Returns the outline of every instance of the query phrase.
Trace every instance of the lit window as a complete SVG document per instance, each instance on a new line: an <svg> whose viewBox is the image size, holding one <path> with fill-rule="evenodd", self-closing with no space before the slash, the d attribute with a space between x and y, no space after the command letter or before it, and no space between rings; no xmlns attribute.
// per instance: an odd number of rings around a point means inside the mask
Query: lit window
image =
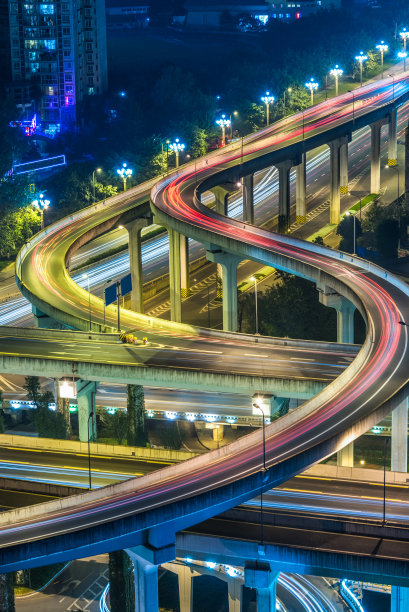
<svg viewBox="0 0 409 612"><path fill-rule="evenodd" d="M256 15L255 18L261 22L265 26L268 21L268 15Z"/></svg>
<svg viewBox="0 0 409 612"><path fill-rule="evenodd" d="M54 14L54 5L52 4L40 4L40 14Z"/></svg>
<svg viewBox="0 0 409 612"><path fill-rule="evenodd" d="M56 41L52 39L47 39L49 40L44 40L44 47L47 49L52 50L56 49Z"/></svg>

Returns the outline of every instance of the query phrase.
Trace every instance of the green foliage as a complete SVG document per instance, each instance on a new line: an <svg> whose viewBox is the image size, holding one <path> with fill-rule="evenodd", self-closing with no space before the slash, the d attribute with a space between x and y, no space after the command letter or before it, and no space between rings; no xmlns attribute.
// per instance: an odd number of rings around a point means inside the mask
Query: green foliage
<svg viewBox="0 0 409 612"><path fill-rule="evenodd" d="M389 259L397 257L398 253L397 254L399 239L399 222L395 219L391 218L387 218L378 223L375 230L375 246L382 256Z"/></svg>
<svg viewBox="0 0 409 612"><path fill-rule="evenodd" d="M25 379L25 383L23 386L27 393L27 399L32 402L37 406L38 406L39 399L41 395L41 391L40 386L39 377L35 376L26 376Z"/></svg>
<svg viewBox="0 0 409 612"><path fill-rule="evenodd" d="M205 130L197 126L193 126L190 137L190 145L189 150L192 157L195 158L205 155L207 152L207 139Z"/></svg>
<svg viewBox="0 0 409 612"><path fill-rule="evenodd" d="M37 407L34 418L36 430L39 436L45 438L62 439L66 439L67 435L67 427L64 416L61 412L53 411L48 408L49 403L54 402L54 396L49 390L44 393L40 394L37 400Z"/></svg>
<svg viewBox="0 0 409 612"><path fill-rule="evenodd" d="M126 439L127 433L127 417L125 413L121 410L117 410L112 414L108 414L104 415L104 422L109 435L116 439L118 445L122 445L122 442Z"/></svg>
<svg viewBox="0 0 409 612"><path fill-rule="evenodd" d="M8 212L5 214L0 225L0 256L7 259L16 254L26 241L30 239L34 232L40 228L40 214L31 207L27 206L19 209Z"/></svg>
<svg viewBox="0 0 409 612"><path fill-rule="evenodd" d="M111 612L133 612L135 608L132 565L129 556L122 550L109 553L109 560L110 608Z"/></svg>
<svg viewBox="0 0 409 612"><path fill-rule="evenodd" d="M324 246L324 241L322 236L318 235L311 241L314 243L321 246Z"/></svg>
<svg viewBox="0 0 409 612"><path fill-rule="evenodd" d="M15 604L14 597L13 580L14 578L13 573L9 573L5 574L0 574L0 610L3 612L15 612Z"/></svg>
<svg viewBox="0 0 409 612"><path fill-rule="evenodd" d="M342 237L340 245L340 250L345 252L352 253L354 249L354 224L355 226L355 239L357 240L362 234L362 229L360 221L352 215L346 215L341 221L337 227L337 231L336 233Z"/></svg>
<svg viewBox="0 0 409 612"><path fill-rule="evenodd" d="M127 442L129 446L146 446L148 440L146 432L145 415L144 393L143 386L129 384L127 387Z"/></svg>

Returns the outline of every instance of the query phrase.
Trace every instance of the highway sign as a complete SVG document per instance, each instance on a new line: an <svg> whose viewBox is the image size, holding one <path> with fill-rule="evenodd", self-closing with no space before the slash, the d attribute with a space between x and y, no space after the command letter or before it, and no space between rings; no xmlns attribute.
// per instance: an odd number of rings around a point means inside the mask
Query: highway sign
<svg viewBox="0 0 409 612"><path fill-rule="evenodd" d="M121 296L125 296L126 295L132 291L132 285L131 274L128 274L128 275L122 278L120 282L121 288Z"/></svg>
<svg viewBox="0 0 409 612"><path fill-rule="evenodd" d="M117 287L116 283L112 285L111 285L105 289L104 293L105 295L105 302L106 306L107 306L115 302L117 298Z"/></svg>

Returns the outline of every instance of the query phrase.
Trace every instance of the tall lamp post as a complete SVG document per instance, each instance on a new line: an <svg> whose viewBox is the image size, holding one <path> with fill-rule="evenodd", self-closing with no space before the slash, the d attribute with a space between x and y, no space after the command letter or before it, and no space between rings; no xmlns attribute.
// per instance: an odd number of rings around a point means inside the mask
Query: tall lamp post
<svg viewBox="0 0 409 612"><path fill-rule="evenodd" d="M253 403L253 407L261 412L262 416L263 443L263 465L262 472L265 473L267 472L266 463L266 449L265 426L265 416L264 411L260 404L260 398L257 398ZM260 544L263 548L264 544L264 527L263 504L263 490L261 486L260 495Z"/></svg>
<svg viewBox="0 0 409 612"><path fill-rule="evenodd" d="M85 274L82 274L82 278L87 280L87 286L89 302L89 331L91 331L91 302L90 285L90 281L89 276L87 273L83 273Z"/></svg>
<svg viewBox="0 0 409 612"><path fill-rule="evenodd" d="M93 426L93 422L92 420L94 416L94 412L93 409L92 409L88 417L88 462L89 482L89 489L91 490L92 486L91 477L91 464L90 443L90 420L91 422L91 432L92 434Z"/></svg>
<svg viewBox="0 0 409 612"><path fill-rule="evenodd" d="M94 204L96 200L95 193L95 173L101 173L102 171L102 169L100 168L98 168L94 170L92 174L93 195L93 202Z"/></svg>
<svg viewBox="0 0 409 612"><path fill-rule="evenodd" d="M267 91L265 95L261 97L262 102L264 102L266 109L266 125L269 126L269 116L270 104L272 104L275 100L274 96L270 95L270 91Z"/></svg>
<svg viewBox="0 0 409 612"><path fill-rule="evenodd" d="M50 204L50 200L45 199L43 194L41 193L40 192L38 199L34 200L31 204L40 211L41 224L41 228L43 231L44 227L44 211L47 210Z"/></svg>
<svg viewBox="0 0 409 612"><path fill-rule="evenodd" d="M118 169L117 170L118 175L122 178L124 187L123 191L126 191L127 187L127 180L133 173L132 169L128 168L126 163L123 163L123 164L122 168Z"/></svg>
<svg viewBox="0 0 409 612"><path fill-rule="evenodd" d="M382 80L384 77L384 52L385 54L388 50L389 46L383 42L385 41L381 41L381 43L375 46L379 50L381 57L381 70Z"/></svg>
<svg viewBox="0 0 409 612"><path fill-rule="evenodd" d="M368 56L363 54L362 50L358 56L355 56L355 60L359 63L360 69L360 85L362 88L363 80L363 66L364 62L368 60Z"/></svg>
<svg viewBox="0 0 409 612"><path fill-rule="evenodd" d="M286 95L288 92L288 98L289 100L292 92L292 88L290 87L288 87L286 91L285 89L283 95L284 101L284 108L286 108Z"/></svg>
<svg viewBox="0 0 409 612"><path fill-rule="evenodd" d="M404 67L403 69L405 73L406 69L406 65L407 51L400 51L402 52L398 52L398 57L401 59L403 59L403 63Z"/></svg>
<svg viewBox="0 0 409 612"><path fill-rule="evenodd" d="M348 210L346 213L346 216L351 216L353 219L353 255L356 255L356 219L355 215L351 215L351 214Z"/></svg>
<svg viewBox="0 0 409 612"><path fill-rule="evenodd" d="M226 127L229 127L231 123L229 119L227 119L225 114L222 114L220 119L216 120L216 124L221 128L222 132L222 146L226 145L225 144L225 133Z"/></svg>
<svg viewBox="0 0 409 612"><path fill-rule="evenodd" d="M400 32L400 36L403 41L404 49L404 51L406 51L407 45L407 41L409 37L409 30L408 32L406 28L402 28L404 29Z"/></svg>
<svg viewBox="0 0 409 612"><path fill-rule="evenodd" d="M306 82L305 85L306 88L309 89L311 98L311 106L313 106L314 102L314 91L318 89L318 82L315 81L314 78L311 78L310 81Z"/></svg>
<svg viewBox="0 0 409 612"><path fill-rule="evenodd" d="M258 334L258 303L257 284L257 279L254 275L249 279L254 282L255 290L255 323L256 321L255 332L257 336Z"/></svg>
<svg viewBox="0 0 409 612"><path fill-rule="evenodd" d="M337 65L332 69L330 71L330 75L334 77L335 81L335 95L338 96L338 92L339 78L343 74L343 70Z"/></svg>
<svg viewBox="0 0 409 612"><path fill-rule="evenodd" d="M169 149L175 153L176 164L176 168L180 167L179 166L179 153L183 151L185 149L185 145L181 143L179 139L177 138L173 143L169 145Z"/></svg>

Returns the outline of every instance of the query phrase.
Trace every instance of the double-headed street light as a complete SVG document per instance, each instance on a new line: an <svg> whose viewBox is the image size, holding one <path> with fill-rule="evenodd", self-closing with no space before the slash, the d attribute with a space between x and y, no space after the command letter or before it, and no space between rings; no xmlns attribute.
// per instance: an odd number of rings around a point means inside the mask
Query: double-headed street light
<svg viewBox="0 0 409 612"><path fill-rule="evenodd" d="M269 126L269 116L270 104L274 103L275 97L271 95L269 91L267 91L265 95L261 97L262 103L263 101L266 107L266 125Z"/></svg>
<svg viewBox="0 0 409 612"><path fill-rule="evenodd" d="M226 114L222 114L220 118L216 120L216 124L221 128L222 132L222 146L226 145L225 144L225 131L227 126L228 128L231 124L230 120L226 118Z"/></svg>
<svg viewBox="0 0 409 612"><path fill-rule="evenodd" d="M102 169L101 168L97 168L93 171L92 176L93 194L93 202L94 204L96 200L95 193L95 173L101 173L102 171Z"/></svg>
<svg viewBox="0 0 409 612"><path fill-rule="evenodd" d="M309 89L311 98L311 107L314 103L314 91L318 89L318 82L315 81L314 78L311 78L310 81L306 82L305 85L306 88Z"/></svg>
<svg viewBox="0 0 409 612"><path fill-rule="evenodd" d="M43 231L44 227L44 211L47 210L50 204L50 200L45 199L43 194L41 193L40 192L38 199L32 201L32 205L40 211L41 223L41 228Z"/></svg>
<svg viewBox="0 0 409 612"><path fill-rule="evenodd" d="M404 73L406 70L406 59L408 54L407 51L400 51L402 52L398 52L398 54L397 54L400 59L403 59L404 67Z"/></svg>
<svg viewBox="0 0 409 612"><path fill-rule="evenodd" d="M173 143L169 145L169 149L175 153L176 164L176 168L180 167L179 166L179 153L183 151L185 149L185 145L181 143L180 142L178 138Z"/></svg>
<svg viewBox="0 0 409 612"><path fill-rule="evenodd" d="M132 169L128 168L126 163L123 163L123 164L122 168L118 169L117 170L118 175L122 178L124 186L124 191L126 191L127 185L127 180L133 173Z"/></svg>
<svg viewBox="0 0 409 612"><path fill-rule="evenodd" d="M336 64L334 68L330 70L330 75L334 77L335 81L335 95L338 96L338 91L339 77L343 75L343 70L337 65Z"/></svg>
<svg viewBox="0 0 409 612"><path fill-rule="evenodd" d="M406 28L402 28L404 29L400 32L400 37L402 38L404 47L404 51L406 51L407 43L407 41L409 37L409 30L408 32Z"/></svg>
<svg viewBox="0 0 409 612"><path fill-rule="evenodd" d="M361 51L359 55L354 57L357 62L359 62L360 70L360 85L362 88L363 80L363 66L364 62L368 60L368 56L366 55Z"/></svg>
<svg viewBox="0 0 409 612"><path fill-rule="evenodd" d="M385 54L388 50L389 46L383 42L385 41L381 41L381 43L375 46L379 50L381 57L381 68L382 80L384 76L384 52Z"/></svg>

